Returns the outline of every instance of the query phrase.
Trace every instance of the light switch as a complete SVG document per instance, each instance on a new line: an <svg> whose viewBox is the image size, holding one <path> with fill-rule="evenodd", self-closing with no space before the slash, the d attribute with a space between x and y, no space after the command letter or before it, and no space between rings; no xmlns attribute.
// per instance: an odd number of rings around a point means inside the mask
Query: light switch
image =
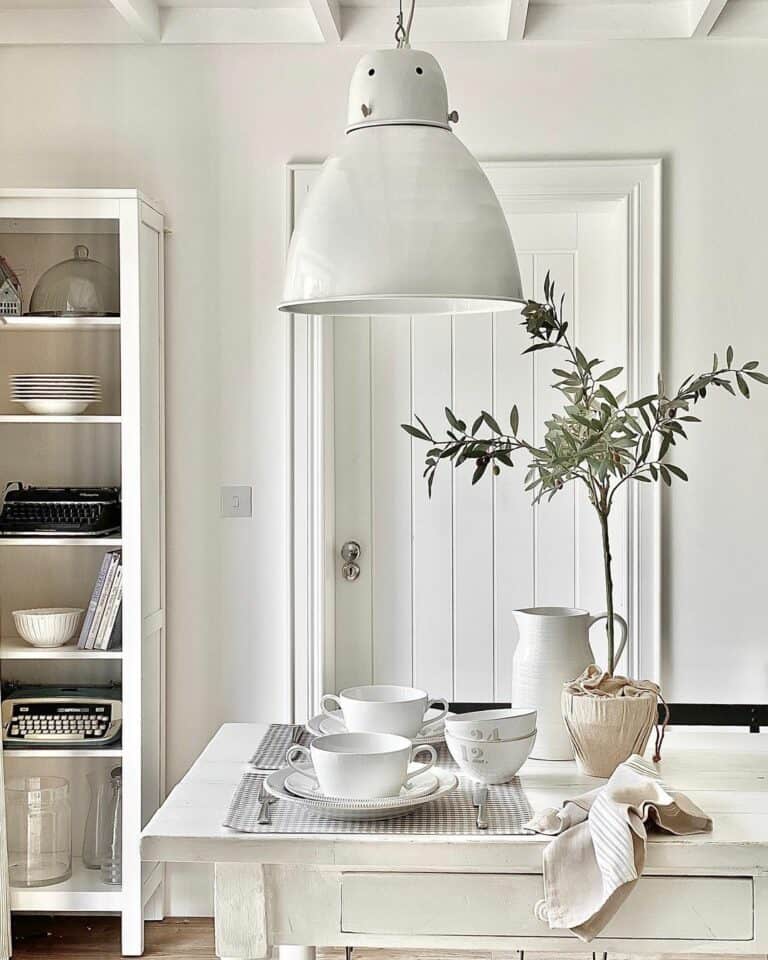
<svg viewBox="0 0 768 960"><path fill-rule="evenodd" d="M228 518L246 518L252 516L252 490L250 486L222 486L221 491L221 517Z"/></svg>

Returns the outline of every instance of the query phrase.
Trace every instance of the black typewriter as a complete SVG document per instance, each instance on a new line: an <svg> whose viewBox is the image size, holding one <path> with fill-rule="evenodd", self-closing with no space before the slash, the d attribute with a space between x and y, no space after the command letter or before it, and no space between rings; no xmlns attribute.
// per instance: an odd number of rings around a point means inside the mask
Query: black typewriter
<svg viewBox="0 0 768 960"><path fill-rule="evenodd" d="M42 487L26 486L19 482L7 484L0 520L0 536L20 537L27 536L106 536L119 532L121 523L120 489L116 487Z"/></svg>

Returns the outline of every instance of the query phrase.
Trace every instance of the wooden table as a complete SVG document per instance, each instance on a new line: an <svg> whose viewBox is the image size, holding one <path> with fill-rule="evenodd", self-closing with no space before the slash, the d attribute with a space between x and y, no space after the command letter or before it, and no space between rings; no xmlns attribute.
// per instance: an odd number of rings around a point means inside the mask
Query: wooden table
<svg viewBox="0 0 768 960"><path fill-rule="evenodd" d="M141 855L145 861L214 863L216 944L219 957L253 960L267 956L275 944L292 960L312 960L315 946L369 946L385 948L571 952L580 944L568 931L553 931L533 916L533 903L542 895L541 860L545 839L536 836L260 835L239 834L220 826L231 797L266 727L258 724L225 724L144 830ZM768 954L768 734L671 728L664 745L662 775L672 790L682 790L715 819L713 833L681 838L657 833L650 838L645 875L593 948L624 954ZM600 783L578 774L573 762L529 761L519 775L534 810L555 805Z"/></svg>

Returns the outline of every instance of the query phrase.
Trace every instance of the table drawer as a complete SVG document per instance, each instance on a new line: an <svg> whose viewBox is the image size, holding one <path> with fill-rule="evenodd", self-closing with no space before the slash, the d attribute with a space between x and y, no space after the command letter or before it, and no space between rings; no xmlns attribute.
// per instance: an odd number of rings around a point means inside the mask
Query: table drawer
<svg viewBox="0 0 768 960"><path fill-rule="evenodd" d="M341 930L347 933L417 936L529 937L558 935L533 915L533 906L542 895L542 877L536 875L401 873L345 873L342 879ZM715 877L647 877L641 881L603 933L603 937L635 939L746 940L753 939L753 888L751 878Z"/></svg>

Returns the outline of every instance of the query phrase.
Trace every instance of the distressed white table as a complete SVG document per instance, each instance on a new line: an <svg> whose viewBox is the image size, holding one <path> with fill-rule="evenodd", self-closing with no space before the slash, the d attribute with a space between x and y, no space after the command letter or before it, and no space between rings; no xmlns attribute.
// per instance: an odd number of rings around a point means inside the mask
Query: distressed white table
<svg viewBox="0 0 768 960"><path fill-rule="evenodd" d="M219 957L258 960L277 946L293 960L312 960L315 945L571 952L579 944L569 932L553 931L535 918L531 907L542 894L541 857L544 840L535 836L483 837L368 835L252 835L236 833L220 826L234 790L267 726L256 724L225 724L143 831L142 854L144 861L214 862L216 947ZM768 734L671 728L665 742L661 773L671 788L685 792L715 819L713 833L682 838L656 834L650 839L645 876L594 947L626 954L768 954ZM578 774L572 762L528 761L520 775L533 809L554 806L600 782Z"/></svg>

